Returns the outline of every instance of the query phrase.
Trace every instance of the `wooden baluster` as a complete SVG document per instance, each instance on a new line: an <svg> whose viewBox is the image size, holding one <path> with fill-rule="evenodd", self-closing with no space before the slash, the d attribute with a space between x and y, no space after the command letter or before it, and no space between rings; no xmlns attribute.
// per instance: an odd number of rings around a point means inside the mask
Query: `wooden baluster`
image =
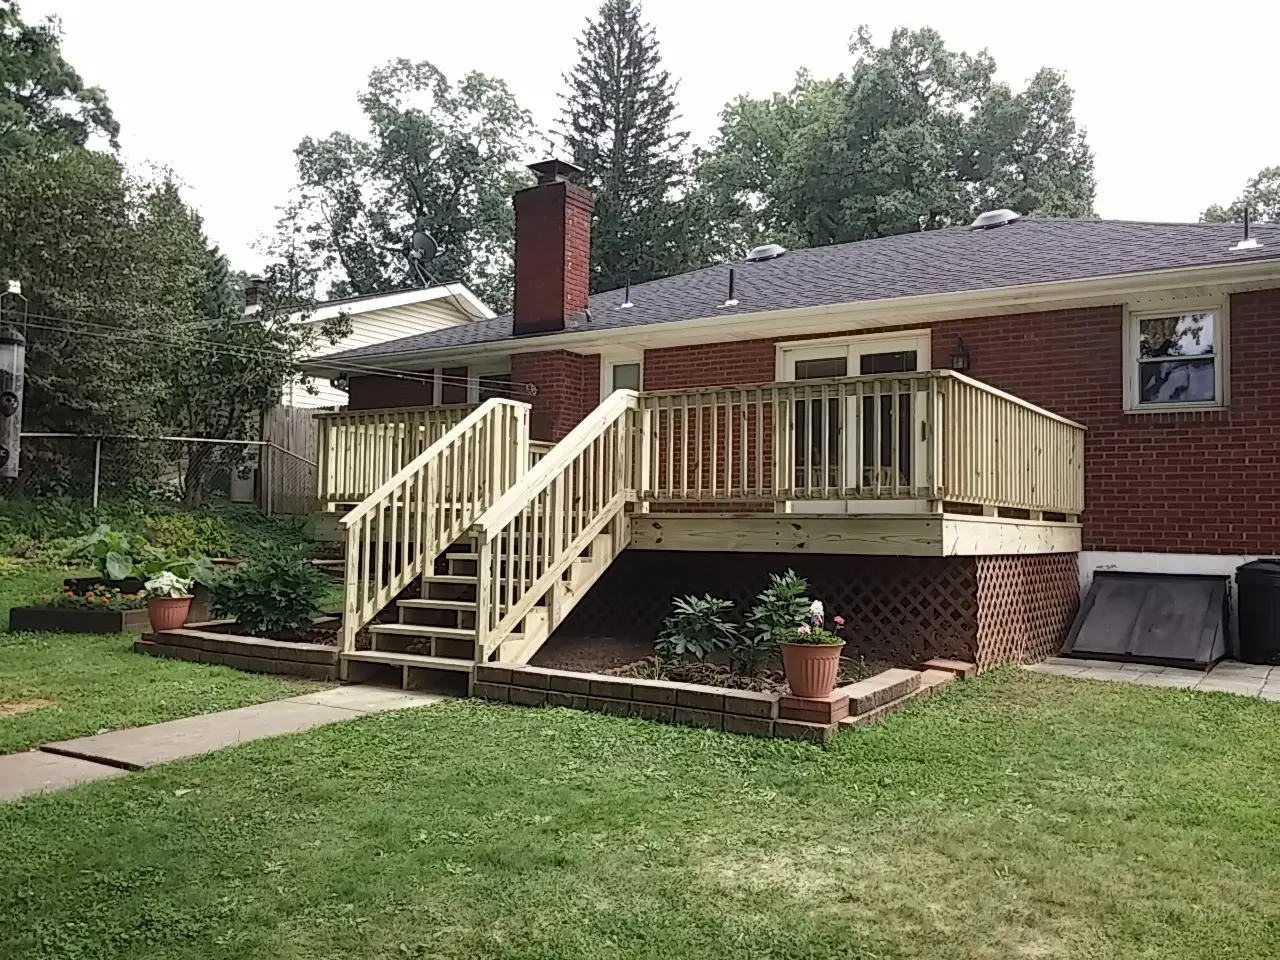
<svg viewBox="0 0 1280 960"><path fill-rule="evenodd" d="M764 409L764 389L758 386L754 391L756 398L755 408L756 416L755 447L755 488L757 493L763 496L764 490L764 441L763 413Z"/></svg>

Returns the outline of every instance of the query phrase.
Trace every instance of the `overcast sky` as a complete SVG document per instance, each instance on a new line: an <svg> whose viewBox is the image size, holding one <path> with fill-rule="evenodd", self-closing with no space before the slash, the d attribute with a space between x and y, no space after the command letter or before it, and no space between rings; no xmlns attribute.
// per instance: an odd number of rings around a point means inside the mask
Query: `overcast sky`
<svg viewBox="0 0 1280 960"><path fill-rule="evenodd" d="M953 49L990 49L1003 80L1019 89L1042 64L1065 70L1097 161L1097 211L1106 218L1193 220L1207 204L1231 201L1259 167L1280 163L1280 125L1274 120L1274 64L1257 38L1280 36L1280 3L1240 0L1185 7L1123 0L1056 3L926 0L857 5L846 0L644 0L645 15L656 25L667 66L678 80L682 123L701 142L714 132L722 105L740 92L760 96L789 87L796 69L804 65L821 78L849 70L848 36L864 21L882 43L895 25L936 27ZM125 159L171 166L188 186L187 195L205 217L207 231L241 268L260 264L254 243L269 228L294 179L292 149L303 136L364 131L355 97L370 69L396 57L431 60L452 79L472 68L504 78L544 130L557 119L562 72L573 62L575 37L599 0L478 0L449 3L302 0L221 0L212 4L153 0L21 0L25 18L59 14L65 30L64 53L88 83L105 87L122 130Z"/></svg>

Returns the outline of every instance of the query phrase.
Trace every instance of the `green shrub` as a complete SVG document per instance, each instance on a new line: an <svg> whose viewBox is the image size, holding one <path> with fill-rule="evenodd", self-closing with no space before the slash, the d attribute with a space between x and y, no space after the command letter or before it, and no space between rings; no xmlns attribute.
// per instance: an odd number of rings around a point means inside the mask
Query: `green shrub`
<svg viewBox="0 0 1280 960"><path fill-rule="evenodd" d="M74 541L69 545L64 555L67 560L84 560L92 563L101 577L110 580L120 580L131 576L139 563L151 558L155 551L143 537L115 530L102 523L89 534Z"/></svg>
<svg viewBox="0 0 1280 960"><path fill-rule="evenodd" d="M655 647L660 656L674 659L690 654L700 660L713 652L732 647L739 637L737 627L725 617L734 610L731 601L707 596L701 598L690 596L674 599L673 612L665 621Z"/></svg>
<svg viewBox="0 0 1280 960"><path fill-rule="evenodd" d="M750 676L756 676L777 652L779 644L793 637L797 628L809 616L810 602L807 596L808 582L789 569L783 574L771 574L769 585L757 596L755 604L746 618L740 641L730 649L730 659L735 670Z"/></svg>
<svg viewBox="0 0 1280 960"><path fill-rule="evenodd" d="M153 546L179 556L202 555L213 557L224 557L229 555L231 550L231 530L226 520L220 517L174 513L150 517L146 526L146 536Z"/></svg>
<svg viewBox="0 0 1280 960"><path fill-rule="evenodd" d="M302 558L298 551L280 551L258 557L241 567L222 576L214 587L214 604L217 615L234 618L243 629L254 635L294 635L307 626L320 609L330 585L324 573Z"/></svg>

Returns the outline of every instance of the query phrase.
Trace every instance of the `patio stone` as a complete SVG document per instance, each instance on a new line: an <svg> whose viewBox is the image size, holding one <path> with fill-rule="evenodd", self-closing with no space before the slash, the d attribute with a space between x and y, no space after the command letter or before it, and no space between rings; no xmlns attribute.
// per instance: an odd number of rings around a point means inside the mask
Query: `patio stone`
<svg viewBox="0 0 1280 960"><path fill-rule="evenodd" d="M1222 692L1256 696L1261 693L1262 685L1261 681L1255 682L1246 682L1217 678L1211 675L1194 688L1203 692Z"/></svg>
<svg viewBox="0 0 1280 960"><path fill-rule="evenodd" d="M1074 677L1083 674L1087 668L1073 664L1069 665L1057 663L1044 662L1033 664L1026 667L1027 671L1045 675L1064 677Z"/></svg>
<svg viewBox="0 0 1280 960"><path fill-rule="evenodd" d="M1132 682L1142 685L1184 689L1192 689L1199 681L1195 679L1179 677L1171 677L1164 674L1152 673L1133 674Z"/></svg>
<svg viewBox="0 0 1280 960"><path fill-rule="evenodd" d="M1280 687L1265 687L1260 691L1259 695L1262 699L1276 701L1280 701Z"/></svg>

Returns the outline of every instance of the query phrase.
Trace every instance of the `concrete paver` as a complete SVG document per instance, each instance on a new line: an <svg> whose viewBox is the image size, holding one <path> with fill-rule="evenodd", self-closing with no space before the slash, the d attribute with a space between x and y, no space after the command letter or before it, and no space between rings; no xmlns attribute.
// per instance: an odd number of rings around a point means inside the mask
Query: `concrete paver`
<svg viewBox="0 0 1280 960"><path fill-rule="evenodd" d="M204 754L244 742L298 732L364 715L439 702L440 697L386 689L355 686L162 723L146 727L122 730L45 745L46 751L110 764L136 770Z"/></svg>
<svg viewBox="0 0 1280 960"><path fill-rule="evenodd" d="M57 790L92 781L125 776L128 771L79 759L34 750L0 756L0 802L15 800L21 797Z"/></svg>
<svg viewBox="0 0 1280 960"><path fill-rule="evenodd" d="M1030 671L1051 675L1086 679L1136 683L1143 685L1187 689L1209 692L1223 692L1280 701L1280 667L1248 664L1229 660L1220 662L1209 672L1131 663L1054 657L1026 668Z"/></svg>

